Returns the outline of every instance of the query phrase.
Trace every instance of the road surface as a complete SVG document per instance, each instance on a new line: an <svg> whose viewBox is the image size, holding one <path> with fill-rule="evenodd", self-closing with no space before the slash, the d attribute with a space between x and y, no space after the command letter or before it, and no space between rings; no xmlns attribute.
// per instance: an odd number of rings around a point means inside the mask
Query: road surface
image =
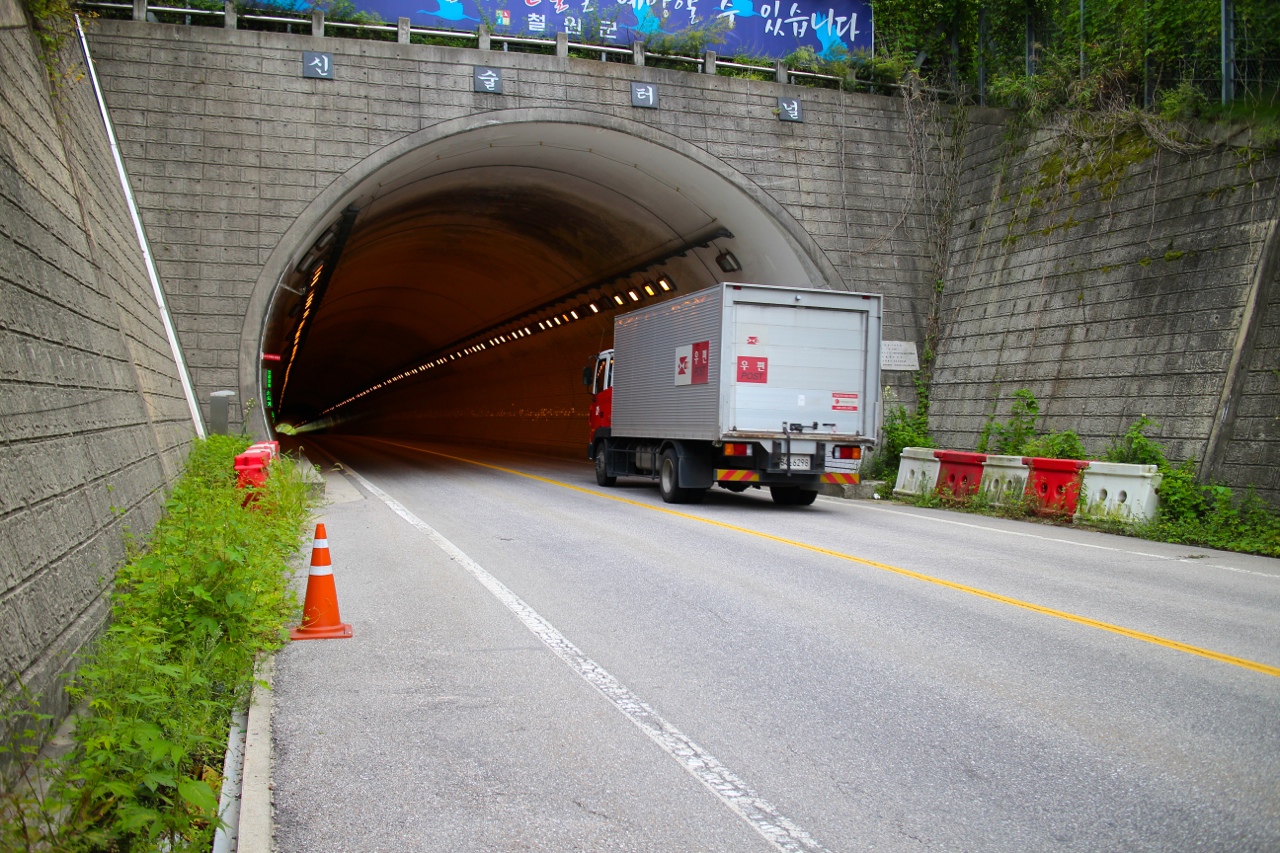
<svg viewBox="0 0 1280 853"><path fill-rule="evenodd" d="M589 462L412 441L327 437L307 441L308 454L328 472L332 503L324 511L343 619L356 627L353 639L292 643L277 658L274 780L278 851L299 851L1011 851L1278 851L1280 837L1280 561L1054 527L889 504L821 498L813 507L778 507L762 492L712 491L703 505L668 506L646 480L598 488Z"/></svg>

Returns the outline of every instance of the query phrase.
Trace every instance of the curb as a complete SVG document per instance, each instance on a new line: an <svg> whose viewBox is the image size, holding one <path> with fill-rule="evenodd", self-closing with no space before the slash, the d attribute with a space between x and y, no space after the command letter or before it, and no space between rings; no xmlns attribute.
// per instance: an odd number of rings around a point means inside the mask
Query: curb
<svg viewBox="0 0 1280 853"><path fill-rule="evenodd" d="M262 682L254 685L250 701L242 775L242 788L236 853L272 853L273 830L271 792L272 733L273 697L271 687L274 671L274 655L264 659L258 666L256 676Z"/></svg>

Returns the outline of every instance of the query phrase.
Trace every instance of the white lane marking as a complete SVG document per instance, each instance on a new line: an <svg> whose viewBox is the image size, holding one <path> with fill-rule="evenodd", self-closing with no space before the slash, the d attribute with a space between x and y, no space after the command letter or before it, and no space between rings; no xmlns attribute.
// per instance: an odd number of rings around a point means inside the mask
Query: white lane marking
<svg viewBox="0 0 1280 853"><path fill-rule="evenodd" d="M1250 570L1218 564L1206 563L1199 559L1190 559L1183 557L1176 557L1075 541L1071 540L1009 530L942 518L926 516L889 509L869 504L860 508L917 519L928 518L932 521L986 531L1101 550L1220 569L1280 580L1280 575ZM831 500L843 500L835 498Z"/></svg>
<svg viewBox="0 0 1280 853"><path fill-rule="evenodd" d="M397 514L424 533L453 560L469 572L520 619L531 632L665 751L775 848L782 851L810 851L825 853L824 847L755 792L713 756L663 718L619 681L587 656L525 602L447 539L393 498L344 463L343 469Z"/></svg>

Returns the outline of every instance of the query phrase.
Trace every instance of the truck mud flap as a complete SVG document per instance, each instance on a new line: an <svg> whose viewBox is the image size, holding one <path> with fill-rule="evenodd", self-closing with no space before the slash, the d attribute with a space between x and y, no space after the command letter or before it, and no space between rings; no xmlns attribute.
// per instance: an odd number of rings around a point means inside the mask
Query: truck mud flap
<svg viewBox="0 0 1280 853"><path fill-rule="evenodd" d="M715 472L710 461L703 456L681 454L679 458L679 483L682 488L706 489L712 487L715 483Z"/></svg>

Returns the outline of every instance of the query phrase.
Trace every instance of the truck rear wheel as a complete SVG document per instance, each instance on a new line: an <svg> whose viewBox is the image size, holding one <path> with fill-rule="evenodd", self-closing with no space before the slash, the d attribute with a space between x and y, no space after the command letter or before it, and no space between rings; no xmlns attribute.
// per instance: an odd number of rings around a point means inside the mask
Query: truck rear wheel
<svg viewBox="0 0 1280 853"><path fill-rule="evenodd" d="M661 456L659 467L659 480L660 492L665 503L700 503L705 496L706 489L697 489L681 488L678 484L678 477L679 465L678 458L674 450L668 448Z"/></svg>
<svg viewBox="0 0 1280 853"><path fill-rule="evenodd" d="M616 477L607 475L607 451L606 444L602 441L597 448L594 459L596 480L598 485L604 487L614 486L616 482Z"/></svg>
<svg viewBox="0 0 1280 853"><path fill-rule="evenodd" d="M817 496L817 491L806 490L793 486L771 486L770 490L774 502L780 505L793 505L806 506L814 503Z"/></svg>

